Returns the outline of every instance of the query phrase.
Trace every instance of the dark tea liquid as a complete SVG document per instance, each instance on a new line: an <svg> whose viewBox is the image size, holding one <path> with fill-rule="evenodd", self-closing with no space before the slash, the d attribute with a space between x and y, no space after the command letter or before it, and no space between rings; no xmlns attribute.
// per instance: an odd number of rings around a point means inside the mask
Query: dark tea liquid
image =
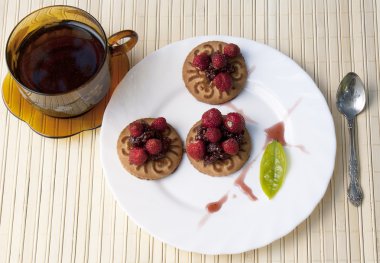
<svg viewBox="0 0 380 263"><path fill-rule="evenodd" d="M80 23L69 21L71 22L62 23L44 28L39 29L24 40L20 47L20 51L16 69L16 75L23 85L40 93L54 94L67 92L77 88L90 79L98 70L101 66L104 60L106 48L98 35L90 28Z"/></svg>

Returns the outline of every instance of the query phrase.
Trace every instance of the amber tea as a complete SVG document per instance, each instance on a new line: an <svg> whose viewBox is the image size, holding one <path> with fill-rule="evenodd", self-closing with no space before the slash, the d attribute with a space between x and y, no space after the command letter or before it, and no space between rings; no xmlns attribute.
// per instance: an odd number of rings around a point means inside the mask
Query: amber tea
<svg viewBox="0 0 380 263"><path fill-rule="evenodd" d="M106 55L106 48L101 39L93 29L81 23L73 21L63 22L48 26L39 29L23 40L20 46L15 74L22 84L35 91L46 94L54 94L65 93L78 88L94 76L98 71L104 62Z"/></svg>
<svg viewBox="0 0 380 263"><path fill-rule="evenodd" d="M90 14L76 7L60 5L55 5L39 9L26 16L15 27L9 37L6 47L6 62L11 76L23 98L32 104L34 108L49 116L62 118L78 116L87 112L97 105L109 92L111 84L111 73L110 62L112 57L123 56L137 43L138 35L132 30L123 30L112 35L108 38L98 21ZM123 43L118 42L125 38L129 39Z"/></svg>

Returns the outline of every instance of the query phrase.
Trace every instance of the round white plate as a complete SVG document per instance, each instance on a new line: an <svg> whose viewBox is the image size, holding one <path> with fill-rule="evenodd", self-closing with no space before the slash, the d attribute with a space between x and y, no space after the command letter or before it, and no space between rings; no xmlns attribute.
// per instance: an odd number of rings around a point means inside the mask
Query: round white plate
<svg viewBox="0 0 380 263"><path fill-rule="evenodd" d="M325 99L310 77L291 59L279 52L265 45L246 39L222 36L207 36L189 39L171 44L151 54L131 69L114 93L105 111L100 140L101 160L108 183L117 201L135 223L155 237L178 248L199 253L212 254L238 253L263 246L287 234L308 217L325 193L334 168L336 145L335 132L332 117ZM182 66L185 58L192 48L201 43L210 40L219 40L238 44L246 61L249 74L246 86L240 95L231 102L217 107L223 114L240 109L244 113L253 143L250 162L257 158L249 169L245 182L257 197L258 201L252 201L233 183L242 171L226 177L216 178L202 174L193 168L185 154L178 169L169 177L155 181L140 180L129 174L123 168L118 158L116 147L118 137L123 128L131 122L139 118L164 116L170 124L176 128L184 141L191 126L201 118L202 113L213 106L199 102L187 91L182 80ZM262 152L266 137L264 130L281 121L285 122L285 138L288 144L285 148L288 160L288 170L282 187L273 199L269 200L262 191L259 179L259 169ZM206 205L223 197L226 193L228 197L227 201L217 213L207 214Z"/></svg>

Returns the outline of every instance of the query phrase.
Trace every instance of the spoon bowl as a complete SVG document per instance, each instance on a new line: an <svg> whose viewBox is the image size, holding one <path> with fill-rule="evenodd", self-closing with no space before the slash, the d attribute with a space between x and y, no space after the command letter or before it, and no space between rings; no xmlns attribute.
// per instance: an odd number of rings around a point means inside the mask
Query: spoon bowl
<svg viewBox="0 0 380 263"><path fill-rule="evenodd" d="M353 118L363 110L365 106L366 100L364 85L361 79L356 73L350 72L343 78L338 88L336 98L336 102L338 110L347 118Z"/></svg>

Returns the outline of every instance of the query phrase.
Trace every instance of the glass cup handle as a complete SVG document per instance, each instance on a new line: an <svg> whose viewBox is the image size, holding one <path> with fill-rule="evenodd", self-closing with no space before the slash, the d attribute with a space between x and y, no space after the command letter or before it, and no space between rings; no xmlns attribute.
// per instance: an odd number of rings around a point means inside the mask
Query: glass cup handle
<svg viewBox="0 0 380 263"><path fill-rule="evenodd" d="M138 36L136 32L132 30L122 30L112 35L108 38L108 42L110 47L111 53L111 55L116 55L122 53L126 53L132 49L136 44L138 40ZM122 44L118 44L117 42L124 38L130 38L126 42Z"/></svg>

